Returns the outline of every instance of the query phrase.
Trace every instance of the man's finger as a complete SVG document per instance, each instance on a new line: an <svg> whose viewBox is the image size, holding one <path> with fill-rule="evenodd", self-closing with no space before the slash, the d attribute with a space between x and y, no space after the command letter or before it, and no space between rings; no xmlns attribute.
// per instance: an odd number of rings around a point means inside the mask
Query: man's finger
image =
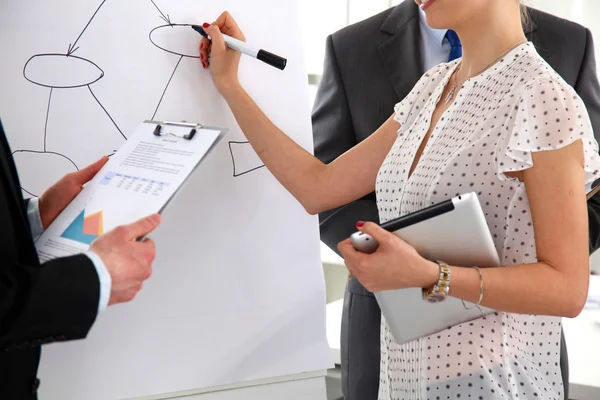
<svg viewBox="0 0 600 400"><path fill-rule="evenodd" d="M145 258L148 263L152 263L154 261L156 254L156 247L155 243L152 239L148 238L145 238L143 242L141 244L143 247L143 253L144 251Z"/></svg>
<svg viewBox="0 0 600 400"><path fill-rule="evenodd" d="M124 226L125 232L125 239L130 241L144 236L148 234L158 227L162 218L157 214L153 214L149 216L141 219L131 224Z"/></svg>
<svg viewBox="0 0 600 400"><path fill-rule="evenodd" d="M82 185L90 181L100 170L106 163L110 159L106 156L103 156L102 158L90 165L78 171L73 174L78 184Z"/></svg>

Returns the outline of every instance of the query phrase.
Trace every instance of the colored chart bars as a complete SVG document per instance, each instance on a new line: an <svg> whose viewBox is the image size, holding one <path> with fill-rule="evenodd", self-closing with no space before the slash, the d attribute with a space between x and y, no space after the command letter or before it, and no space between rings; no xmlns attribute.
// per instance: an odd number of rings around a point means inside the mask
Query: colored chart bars
<svg viewBox="0 0 600 400"><path fill-rule="evenodd" d="M83 210L64 232L61 236L65 238L89 245L98 237L103 234L103 215L102 211L97 212L88 216L85 216L85 210Z"/></svg>

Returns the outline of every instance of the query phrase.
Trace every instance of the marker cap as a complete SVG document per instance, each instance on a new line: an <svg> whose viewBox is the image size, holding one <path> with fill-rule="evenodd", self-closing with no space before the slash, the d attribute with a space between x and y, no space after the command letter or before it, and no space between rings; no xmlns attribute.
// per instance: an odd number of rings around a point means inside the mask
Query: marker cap
<svg viewBox="0 0 600 400"><path fill-rule="evenodd" d="M286 67L287 61L286 59L269 52L262 49L258 51L257 58L258 59L272 66L282 70Z"/></svg>

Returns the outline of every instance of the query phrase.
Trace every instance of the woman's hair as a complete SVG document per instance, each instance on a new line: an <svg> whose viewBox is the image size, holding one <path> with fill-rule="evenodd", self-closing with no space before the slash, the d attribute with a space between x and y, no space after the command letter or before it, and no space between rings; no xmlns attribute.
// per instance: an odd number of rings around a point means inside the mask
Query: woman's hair
<svg viewBox="0 0 600 400"><path fill-rule="evenodd" d="M521 18L521 22L524 30L526 30L530 27L531 23L531 19L530 18L527 7L524 3L523 1L520 2Z"/></svg>

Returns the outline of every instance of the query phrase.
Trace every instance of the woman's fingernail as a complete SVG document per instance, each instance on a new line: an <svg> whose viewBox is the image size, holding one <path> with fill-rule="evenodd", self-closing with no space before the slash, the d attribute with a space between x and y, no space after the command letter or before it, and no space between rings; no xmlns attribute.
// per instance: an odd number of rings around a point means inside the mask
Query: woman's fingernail
<svg viewBox="0 0 600 400"><path fill-rule="evenodd" d="M204 43L201 43L200 48L200 49L204 49Z"/></svg>
<svg viewBox="0 0 600 400"><path fill-rule="evenodd" d="M201 60L204 60L205 58L204 54L199 55L201 56Z"/></svg>
<svg viewBox="0 0 600 400"><path fill-rule="evenodd" d="M356 222L356 227L360 229L361 228L365 225L365 222L361 221L357 221L359 222Z"/></svg>
<svg viewBox="0 0 600 400"><path fill-rule="evenodd" d="M207 28L211 25L210 24L205 22L204 24L203 22L203 27L206 28Z"/></svg>

